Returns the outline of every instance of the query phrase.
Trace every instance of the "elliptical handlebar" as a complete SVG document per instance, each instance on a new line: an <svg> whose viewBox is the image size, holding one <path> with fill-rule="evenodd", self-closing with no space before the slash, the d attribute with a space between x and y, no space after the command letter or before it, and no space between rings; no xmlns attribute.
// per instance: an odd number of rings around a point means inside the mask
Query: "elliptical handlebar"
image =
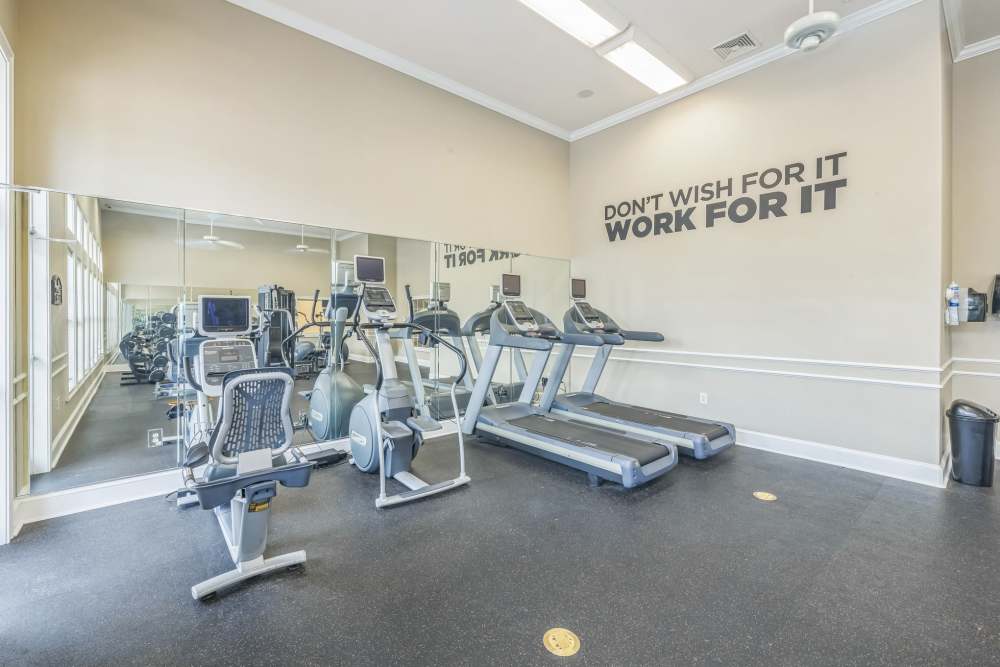
<svg viewBox="0 0 1000 667"><path fill-rule="evenodd" d="M408 306L409 315L408 318L408 322L413 322L415 315L413 300L411 292L411 288L409 284L404 285L404 290Z"/></svg>
<svg viewBox="0 0 1000 667"><path fill-rule="evenodd" d="M314 293L312 308L309 319L309 322L315 324L316 322L316 308L319 298L320 290L316 289Z"/></svg>

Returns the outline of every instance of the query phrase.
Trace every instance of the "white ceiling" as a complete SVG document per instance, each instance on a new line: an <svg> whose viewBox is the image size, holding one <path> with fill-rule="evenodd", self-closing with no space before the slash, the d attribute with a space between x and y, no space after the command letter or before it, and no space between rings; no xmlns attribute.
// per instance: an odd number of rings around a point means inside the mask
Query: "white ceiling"
<svg viewBox="0 0 1000 667"><path fill-rule="evenodd" d="M616 114L657 99L657 95L516 0L228 0L240 6L349 49L564 138ZM586 0L620 28L631 23L701 81L725 79L720 73L747 69L745 63L723 62L711 49L717 44L748 30L761 46L740 58L768 62L788 53L781 45L785 27L808 10L808 0ZM916 0L816 0L816 10L834 10L846 18L856 14L856 25L913 4ZM584 99L576 94L585 89L595 93ZM1000 0L980 0L985 3L1000 4ZM676 99L674 91L664 95Z"/></svg>

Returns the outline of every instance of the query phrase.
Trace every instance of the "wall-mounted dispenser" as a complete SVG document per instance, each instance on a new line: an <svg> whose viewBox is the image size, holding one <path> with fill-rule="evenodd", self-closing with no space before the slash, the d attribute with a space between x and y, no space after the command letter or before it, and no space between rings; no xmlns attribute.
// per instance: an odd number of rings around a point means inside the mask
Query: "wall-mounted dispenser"
<svg viewBox="0 0 1000 667"><path fill-rule="evenodd" d="M988 295L971 288L962 288L956 283L952 281L946 290L945 295L946 301L945 324L949 326L956 326L963 322L984 322L986 318L986 312L988 308ZM995 280L993 287L993 300L992 312L999 318L997 311L1000 306L1000 280Z"/></svg>
<svg viewBox="0 0 1000 667"><path fill-rule="evenodd" d="M1000 318L1000 274L997 274L994 279L991 290L992 298L990 312L994 318Z"/></svg>
<svg viewBox="0 0 1000 667"><path fill-rule="evenodd" d="M945 324L949 326L957 326L960 322L959 312L960 310L960 288L956 282L952 281L946 289L945 296L946 303L945 318Z"/></svg>

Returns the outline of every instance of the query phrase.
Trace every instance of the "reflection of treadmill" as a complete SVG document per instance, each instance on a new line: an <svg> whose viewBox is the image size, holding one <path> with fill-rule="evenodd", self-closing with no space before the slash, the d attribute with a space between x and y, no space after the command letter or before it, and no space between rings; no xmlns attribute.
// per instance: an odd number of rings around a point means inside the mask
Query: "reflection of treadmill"
<svg viewBox="0 0 1000 667"><path fill-rule="evenodd" d="M478 335L490 333L490 319L495 310L501 307L500 286L492 285L491 290L491 298L489 306L485 309L476 313L466 321L462 328L462 333L467 344L473 367L478 375L482 366L482 356L479 346ZM511 350L511 356L520 381L501 382L495 378L491 385L491 394L486 397L491 404L512 402L517 399L523 388L523 380L527 372L525 366L523 356L519 350Z"/></svg>
<svg viewBox="0 0 1000 667"><path fill-rule="evenodd" d="M411 329L398 329L392 336L401 340L406 356L411 379L409 385L413 387L415 398L422 411L425 404L434 419L449 419L455 416L451 400L451 389L456 379L451 377L422 378ZM414 312L409 285L405 285L410 314L408 322L419 325L440 336L446 336L459 350L463 350L461 322L457 313L447 308L447 303L450 299L450 283L434 282L432 298L425 309ZM466 371L461 384L455 387L455 397L459 411L464 411L473 387L471 374ZM420 344L426 347L436 347L436 342L426 334L420 333Z"/></svg>
<svg viewBox="0 0 1000 667"><path fill-rule="evenodd" d="M616 402L594 393L599 380L615 343L606 343L596 353L581 391L556 395L561 380L571 360L574 345L566 344L558 357L552 374L558 381L550 382L540 404L543 409L589 423L623 429L631 433L669 441L677 445L681 453L699 459L708 458L732 446L735 440L735 427L730 424ZM572 282L573 305L564 315L564 330L573 333L619 334L622 344L628 340L661 342L665 339L660 333L625 331L603 312L595 309L586 301L586 282L575 278Z"/></svg>
<svg viewBox="0 0 1000 667"><path fill-rule="evenodd" d="M621 340L618 335L562 333L543 314L529 308L521 301L508 298L492 315L490 321L490 342L462 426L464 434L476 433L482 439L514 447L586 472L591 484L597 484L603 479L617 482L628 488L643 484L664 474L677 464L677 449L672 443L628 433L622 429L605 426L593 426L562 415L549 414L530 402L537 388L554 344L602 346L609 340ZM503 348L536 351L519 399L512 403L483 406ZM507 297L520 296L520 276L505 274L503 278L503 294Z"/></svg>

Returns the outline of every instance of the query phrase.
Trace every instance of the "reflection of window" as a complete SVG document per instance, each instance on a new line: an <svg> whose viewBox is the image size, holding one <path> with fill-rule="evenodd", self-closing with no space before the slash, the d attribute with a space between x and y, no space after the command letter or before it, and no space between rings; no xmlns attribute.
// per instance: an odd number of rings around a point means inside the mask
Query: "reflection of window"
<svg viewBox="0 0 1000 667"><path fill-rule="evenodd" d="M77 206L75 196L67 196L66 219L66 226L69 236L73 237L77 237L76 224L76 216Z"/></svg>
<svg viewBox="0 0 1000 667"><path fill-rule="evenodd" d="M79 385L90 372L94 370L109 347L108 332L111 302L118 296L105 295L103 281L103 261L101 249L90 223L79 201L74 197L67 197L66 226L68 234L76 239L76 244L67 256L67 306L69 389ZM116 311L115 316L116 328L118 319ZM107 297L107 311L104 305Z"/></svg>
<svg viewBox="0 0 1000 667"><path fill-rule="evenodd" d="M68 359L67 364L70 389L74 388L77 382L76 365L76 302L75 279L75 264L74 255L70 251L67 255L66 275L67 283L64 288L65 301L67 308L67 349Z"/></svg>
<svg viewBox="0 0 1000 667"><path fill-rule="evenodd" d="M77 258L76 265L76 284L77 316L76 320L77 330L77 348L76 352L77 370L77 378L82 380L85 374L86 324L85 326L87 309L86 300L86 291L84 285L84 271L82 259Z"/></svg>

